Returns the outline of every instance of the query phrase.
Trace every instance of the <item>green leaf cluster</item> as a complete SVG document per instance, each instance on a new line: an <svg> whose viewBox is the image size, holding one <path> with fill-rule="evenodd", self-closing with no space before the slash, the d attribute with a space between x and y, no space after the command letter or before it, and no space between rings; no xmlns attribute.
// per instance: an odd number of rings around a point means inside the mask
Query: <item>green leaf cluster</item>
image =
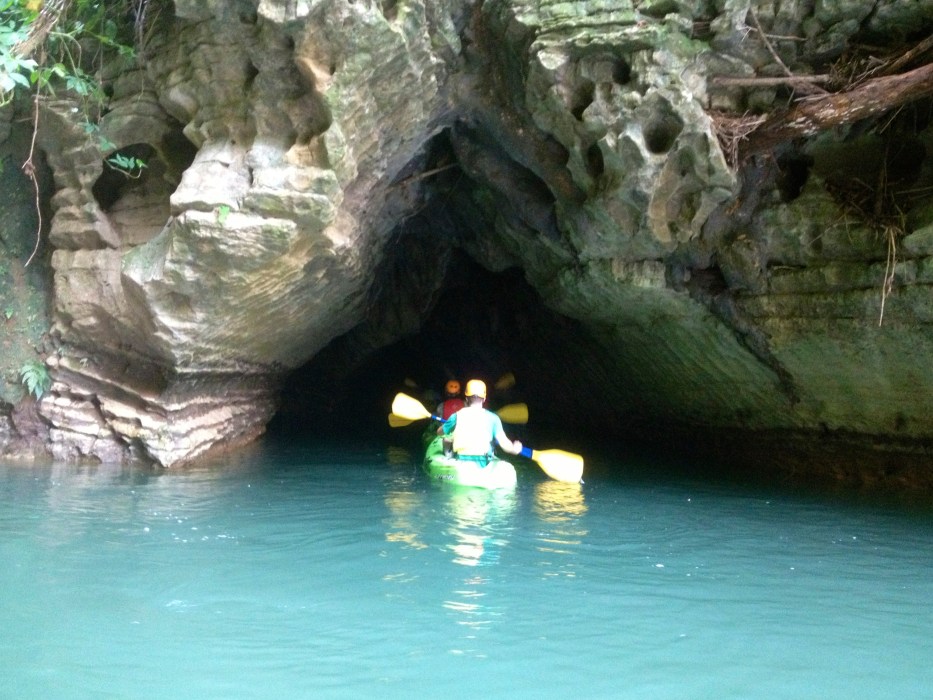
<svg viewBox="0 0 933 700"><path fill-rule="evenodd" d="M48 391L51 386L51 378L45 364L37 360L30 360L24 364L20 371L21 381L27 392L31 394L38 400Z"/></svg>
<svg viewBox="0 0 933 700"><path fill-rule="evenodd" d="M56 89L65 89L84 98L99 101L104 99L103 91L92 75L98 67L102 56L115 54L130 58L135 57L133 22L128 19L135 4L130 0L105 1L97 0L72 0L51 28L41 32L41 50L35 47L34 55L43 57L39 61L16 50L38 26L42 4L39 0L0 0L0 105L10 101L17 90L34 88L54 94Z"/></svg>
<svg viewBox="0 0 933 700"><path fill-rule="evenodd" d="M36 61L30 58L23 58L14 53L13 48L27 37L27 32L13 20L6 20L0 24L0 104L4 104L11 99L13 91L19 86L28 88L30 84L29 77L37 66Z"/></svg>
<svg viewBox="0 0 933 700"><path fill-rule="evenodd" d="M117 153L107 158L106 163L113 169L119 171L125 174L129 177L136 178L140 177L142 169L147 167L145 161L138 158Z"/></svg>

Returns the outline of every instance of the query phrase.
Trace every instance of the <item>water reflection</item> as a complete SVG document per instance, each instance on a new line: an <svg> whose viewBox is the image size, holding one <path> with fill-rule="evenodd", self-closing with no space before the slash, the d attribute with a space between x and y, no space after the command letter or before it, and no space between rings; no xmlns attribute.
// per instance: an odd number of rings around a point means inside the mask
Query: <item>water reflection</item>
<svg viewBox="0 0 933 700"><path fill-rule="evenodd" d="M539 564L545 569L545 577L576 577L575 560L569 556L577 551L588 533L584 517L588 511L581 484L552 481L545 481L536 485L534 495L534 511L542 523L537 539L536 549L543 555Z"/></svg>
<svg viewBox="0 0 933 700"><path fill-rule="evenodd" d="M585 514L588 510L584 497L581 484L547 480L536 485L534 505L536 514L543 520L547 522L565 522L573 520Z"/></svg>
<svg viewBox="0 0 933 700"><path fill-rule="evenodd" d="M56 517L42 518L39 522L42 541L50 545L63 545L80 539L88 529L100 523L122 523L131 522L139 516L140 491L156 477L157 471L150 469L109 464L93 465L69 465L55 464L49 470L47 479L43 485L46 509Z"/></svg>
<svg viewBox="0 0 933 700"><path fill-rule="evenodd" d="M503 536L516 505L516 493L508 489L491 490L453 487L448 489L447 510L451 517L450 524L445 533L451 538L446 547L454 552L453 562L464 566L477 566L488 565L497 561L501 550L508 542Z"/></svg>
<svg viewBox="0 0 933 700"><path fill-rule="evenodd" d="M509 605L503 601L498 583L510 576L516 561L525 570L543 578L558 577L571 580L577 576L583 542L589 534L587 523L589 509L581 485L549 480L522 488L490 490L449 485L425 487L424 480L406 471L393 470L388 480L384 501L387 508L385 540L419 552L404 555L402 568L384 576L383 580L410 585L423 580L432 581L432 589L440 594L439 605L460 632L450 637L447 650L450 654L484 657L483 640L502 622L507 622ZM446 556L440 561L436 558L439 552ZM513 566L500 566L509 561Z"/></svg>
<svg viewBox="0 0 933 700"><path fill-rule="evenodd" d="M425 499L424 494L412 490L409 484L402 483L394 483L387 489L384 501L389 512L389 516L386 522L387 528L385 535L386 541L401 543L415 549L423 549L427 547L421 536L422 520L425 507Z"/></svg>
<svg viewBox="0 0 933 700"><path fill-rule="evenodd" d="M412 460L413 458L411 450L403 447L395 446L389 446L386 450L385 457L388 464L395 466L408 466L412 464Z"/></svg>
<svg viewBox="0 0 933 700"><path fill-rule="evenodd" d="M492 572L483 568L499 563L502 553L508 545L517 498L515 491L507 489L491 490L453 487L447 490L446 512L449 518L449 525L445 530L447 550L453 554L451 561L458 566L467 567L462 576L455 576L450 596L443 602L443 608L452 613L456 624L467 629L463 639L458 641L449 651L454 654L466 654L482 657L486 655L474 649L474 642L479 632L490 627L503 613L500 605L488 598Z"/></svg>
<svg viewBox="0 0 933 700"><path fill-rule="evenodd" d="M185 542L208 538L199 528L197 521L214 510L216 503L234 493L249 489L258 475L249 460L229 458L192 467L171 470L135 465L106 464L90 465L54 464L32 485L41 490L46 512L52 516L39 519L37 526L41 541L50 546L69 545L91 535L106 537L109 546L119 543L128 546L142 537L148 539L159 536L170 536L173 540Z"/></svg>

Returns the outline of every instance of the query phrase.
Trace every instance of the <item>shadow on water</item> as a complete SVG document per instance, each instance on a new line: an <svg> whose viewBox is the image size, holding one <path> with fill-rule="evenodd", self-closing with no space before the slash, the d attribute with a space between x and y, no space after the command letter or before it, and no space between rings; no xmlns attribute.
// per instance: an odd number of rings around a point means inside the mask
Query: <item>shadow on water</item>
<svg viewBox="0 0 933 700"><path fill-rule="evenodd" d="M647 487L700 489L753 497L793 499L852 507L901 511L927 517L933 513L933 496L925 489L905 488L901 485L840 479L815 467L811 471L796 464L783 468L773 454L766 465L752 457L728 458L708 453L690 455L681 450L665 450L652 446L602 443L578 448L587 460L584 478L588 486L599 482Z"/></svg>
<svg viewBox="0 0 933 700"><path fill-rule="evenodd" d="M762 497L788 497L863 507L902 510L928 516L933 512L933 496L928 489L915 487L896 478L883 481L848 477L858 472L860 457L857 453L851 457L852 469L846 470L847 458L843 451L833 452L831 468L815 457L809 462L789 450L773 449L766 455L742 454L699 447L694 451L679 441L668 446L659 441L647 442L611 440L601 436L572 436L551 430L542 431L534 426L505 426L510 437L536 449L561 449L582 454L586 463L584 474L585 490L604 484L635 485L662 487L686 486L736 491ZM420 421L399 430L380 425L366 435L318 436L279 430L271 432L263 442L263 450L284 451L306 449L330 449L352 455L383 453L389 461L406 461L415 472L419 471L422 456L421 435L428 422ZM532 464L524 481L548 481L547 477Z"/></svg>

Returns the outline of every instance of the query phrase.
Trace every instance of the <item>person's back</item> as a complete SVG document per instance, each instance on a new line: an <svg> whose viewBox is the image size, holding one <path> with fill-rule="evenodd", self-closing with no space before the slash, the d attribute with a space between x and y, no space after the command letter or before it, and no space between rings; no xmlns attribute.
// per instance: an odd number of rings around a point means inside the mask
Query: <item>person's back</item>
<svg viewBox="0 0 933 700"><path fill-rule="evenodd" d="M482 407L482 403L478 402L462 408L457 414L456 425L453 435L453 450L459 456L480 456L491 455L493 451L493 439L495 432L495 423L492 419L496 416Z"/></svg>
<svg viewBox="0 0 933 700"><path fill-rule="evenodd" d="M467 384L466 393L466 406L454 414L438 429L438 433L444 435L453 435L452 449L458 458L475 459L485 462L494 455L494 443L499 444L502 449L512 454L518 454L521 450L521 442L511 441L505 434L501 420L496 414L482 407L487 394L485 383L479 380L470 380ZM445 452L448 445L445 440Z"/></svg>

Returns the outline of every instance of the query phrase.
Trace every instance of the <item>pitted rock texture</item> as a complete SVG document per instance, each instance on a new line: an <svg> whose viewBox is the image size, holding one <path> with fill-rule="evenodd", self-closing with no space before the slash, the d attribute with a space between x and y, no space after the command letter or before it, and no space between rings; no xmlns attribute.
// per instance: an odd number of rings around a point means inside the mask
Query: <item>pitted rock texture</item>
<svg viewBox="0 0 933 700"><path fill-rule="evenodd" d="M713 78L814 76L858 39L884 44L933 29L933 11L924 3L860 0L832 3L777 1L674 2L401 0L394 3L178 0L159 20L140 65L110 67L112 98L100 120L100 133L122 154L147 161L142 173L113 172L99 136L81 127L66 99L43 103L39 141L54 175L53 218L48 234L54 278L53 331L58 343L52 391L39 404L55 457L152 460L170 466L255 438L274 412L281 380L341 338L346 372L377 350L415 332L434 308L456 250L492 272L518 268L549 309L579 325L581 338L555 340L556 357L526 358L528 373L538 372L542 411L573 426L612 430L622 422L819 435L827 432L917 444L933 438L933 375L922 370L933 346L930 330L933 196L914 201L892 260L886 239L831 195L849 157L874 176L884 164L876 137L842 130L733 167L717 135L716 114L774 110L788 96L776 86L717 83ZM911 137L919 153L909 184L920 191L933 185L933 132L922 124Z"/></svg>

